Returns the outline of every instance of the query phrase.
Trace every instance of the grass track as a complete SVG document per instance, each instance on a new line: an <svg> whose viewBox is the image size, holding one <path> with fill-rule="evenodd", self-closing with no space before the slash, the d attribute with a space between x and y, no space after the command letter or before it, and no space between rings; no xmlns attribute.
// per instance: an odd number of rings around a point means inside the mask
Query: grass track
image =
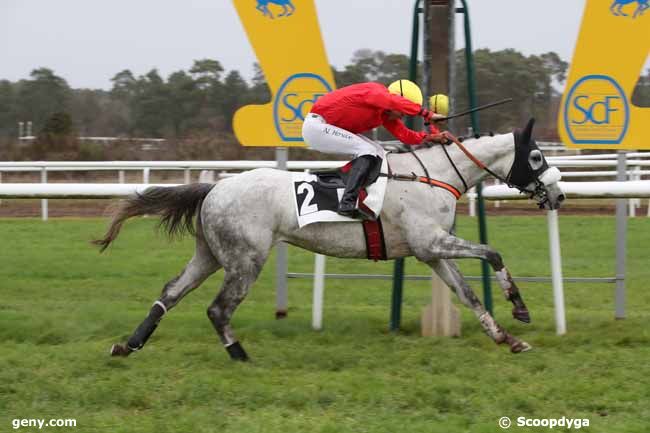
<svg viewBox="0 0 650 433"><path fill-rule="evenodd" d="M108 357L110 344L125 339L144 316L165 282L178 273L193 251L191 239L170 243L152 234L153 218L130 222L108 254L99 256L86 242L103 232L105 219L58 219L45 223L31 219L0 219L0 432L12 431L12 418L77 418L77 429L49 428L53 431L136 432L495 432L500 416L589 418L589 432L647 432L650 428L650 269L647 251L650 240L650 219L639 218L629 221L627 320L613 321L613 286L604 284L569 284L565 286L569 335L555 337L550 284L520 284L534 322L529 326L514 321L499 293L494 293L497 321L535 347L533 352L514 356L485 337L472 314L462 307L463 337L459 339L419 338L419 314L428 299L427 283L406 283L402 332L396 335L386 332L390 298L390 282L333 280L327 282L323 333L310 331L311 282L291 280L289 319L274 321L274 266L270 263L234 318L234 328L254 361L245 365L229 361L204 313L217 291L222 273L214 275L167 316L142 352L123 360ZM614 272L614 219L609 217L565 217L560 222L565 276L612 276ZM490 217L490 243L501 251L514 276L549 275L546 218L541 217ZM328 272L390 273L392 264L330 259L327 264ZM290 249L290 270L309 273L313 265L313 255ZM475 220L460 217L458 235L476 240ZM429 270L409 259L406 266L408 274L427 274ZM463 271L478 276L478 262L461 261ZM510 431L549 431L514 427Z"/></svg>

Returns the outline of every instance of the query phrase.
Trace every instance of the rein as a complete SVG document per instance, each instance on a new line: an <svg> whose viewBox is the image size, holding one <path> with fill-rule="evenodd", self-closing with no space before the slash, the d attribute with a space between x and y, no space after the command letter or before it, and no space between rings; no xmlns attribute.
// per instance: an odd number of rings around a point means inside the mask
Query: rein
<svg viewBox="0 0 650 433"><path fill-rule="evenodd" d="M474 156L462 143L458 138L449 133L447 133L448 138L457 145L460 149L475 165L511 188L515 188L522 192L528 193L532 196L537 192L514 184L510 180L514 164L511 168L507 176L504 178L498 175L491 170L483 163ZM456 169L455 165L447 153L446 149L443 148L456 172L460 177L463 184L467 187L465 182L460 172ZM538 178L535 183L539 183Z"/></svg>
<svg viewBox="0 0 650 433"><path fill-rule="evenodd" d="M447 133L449 139L458 146L461 151L478 167L485 171L503 183L505 183L509 186L512 186L508 180L503 178L495 173L491 170L483 163L472 154L456 137L449 133ZM448 157L452 165L461 178L461 179L466 187L466 184L455 165L451 160L449 156ZM447 154L446 148L445 153Z"/></svg>
<svg viewBox="0 0 650 433"><path fill-rule="evenodd" d="M418 176L413 172L409 175L393 173L388 163L388 174L380 173L380 176L385 176L390 179L401 181L414 181L427 184L432 187L438 187L446 190L455 196L457 200L462 196L461 192L453 186L442 181L431 178L426 167L413 149L409 147L409 152L413 155L420 165L425 173L425 176ZM464 179L462 184L465 184Z"/></svg>
<svg viewBox="0 0 650 433"><path fill-rule="evenodd" d="M389 164L388 169L389 173L385 176L390 179L401 181L415 181L427 184L433 187L439 187L451 192L458 200L462 194L459 190L447 183L431 178L426 167L413 149L409 146L408 150L415 158L423 169L425 176L418 176L413 172L409 175L405 175L392 173ZM447 138L455 144L475 165L481 169L510 187L514 187L523 192L533 194L534 192L511 183L510 180L512 169L506 178L498 175L491 170L481 161L477 158L453 135L447 132ZM446 148L446 145L443 145L443 149L450 163L460 179L466 191L468 190L468 186L464 178L451 158Z"/></svg>

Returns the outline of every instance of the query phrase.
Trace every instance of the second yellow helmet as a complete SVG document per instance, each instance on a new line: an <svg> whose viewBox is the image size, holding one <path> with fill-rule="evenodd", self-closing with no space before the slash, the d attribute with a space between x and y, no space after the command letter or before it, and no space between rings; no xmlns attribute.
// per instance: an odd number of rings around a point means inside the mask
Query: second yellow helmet
<svg viewBox="0 0 650 433"><path fill-rule="evenodd" d="M441 115L446 116L449 114L449 99L447 95L443 94L437 94L429 97L429 109L434 112Z"/></svg>
<svg viewBox="0 0 650 433"><path fill-rule="evenodd" d="M397 80L392 83L387 87L390 93L399 95L415 103L415 104L422 105L423 99L422 93L419 87L413 82L409 80Z"/></svg>

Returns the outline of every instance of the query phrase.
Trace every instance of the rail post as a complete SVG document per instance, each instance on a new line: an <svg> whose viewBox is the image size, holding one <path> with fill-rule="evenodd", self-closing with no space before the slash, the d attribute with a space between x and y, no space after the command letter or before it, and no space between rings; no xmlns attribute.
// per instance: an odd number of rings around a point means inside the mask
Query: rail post
<svg viewBox="0 0 650 433"><path fill-rule="evenodd" d="M322 330L323 310L324 288L326 256L319 254L315 254L315 260L313 285L313 296L312 319L312 328L315 330Z"/></svg>
<svg viewBox="0 0 650 433"><path fill-rule="evenodd" d="M280 241L276 246L276 319L286 318L288 309L288 292L287 283L288 261L288 254L287 245ZM284 147L276 147L276 160L277 168L281 170L287 170L288 148Z"/></svg>
<svg viewBox="0 0 650 433"><path fill-rule="evenodd" d="M551 266L554 305L556 324L556 334L561 335L566 334L566 322L564 298L563 287L563 281L561 259L560 237L559 232L558 214L557 210L549 210L547 213L549 244L549 250Z"/></svg>
<svg viewBox="0 0 650 433"><path fill-rule="evenodd" d="M43 221L47 221L48 219L48 199L41 199L41 216ZM46 184L48 181L47 167L43 167L42 169L41 167L41 183Z"/></svg>
<svg viewBox="0 0 650 433"><path fill-rule="evenodd" d="M621 319L625 318L625 293L626 243L627 222L626 203L625 199L620 198L616 200L616 278L615 301L615 319ZM627 181L626 162L626 155L625 151L618 151L617 168L617 181L622 182Z"/></svg>

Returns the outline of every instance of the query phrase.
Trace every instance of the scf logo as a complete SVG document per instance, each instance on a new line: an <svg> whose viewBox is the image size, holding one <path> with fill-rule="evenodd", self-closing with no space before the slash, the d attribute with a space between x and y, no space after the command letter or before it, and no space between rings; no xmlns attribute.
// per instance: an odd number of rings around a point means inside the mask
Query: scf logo
<svg viewBox="0 0 650 433"><path fill-rule="evenodd" d="M602 75L587 75L578 80L570 90L565 102L564 113L564 125L571 140L575 143L618 144L622 141L628 128L629 118L629 105L627 99L620 86L615 80L608 76Z"/></svg>
<svg viewBox="0 0 650 433"><path fill-rule="evenodd" d="M276 130L283 141L303 141L302 136L302 123L316 101L319 97L332 90L331 86L321 76L311 73L300 73L291 76L281 85L274 99L274 119Z"/></svg>

